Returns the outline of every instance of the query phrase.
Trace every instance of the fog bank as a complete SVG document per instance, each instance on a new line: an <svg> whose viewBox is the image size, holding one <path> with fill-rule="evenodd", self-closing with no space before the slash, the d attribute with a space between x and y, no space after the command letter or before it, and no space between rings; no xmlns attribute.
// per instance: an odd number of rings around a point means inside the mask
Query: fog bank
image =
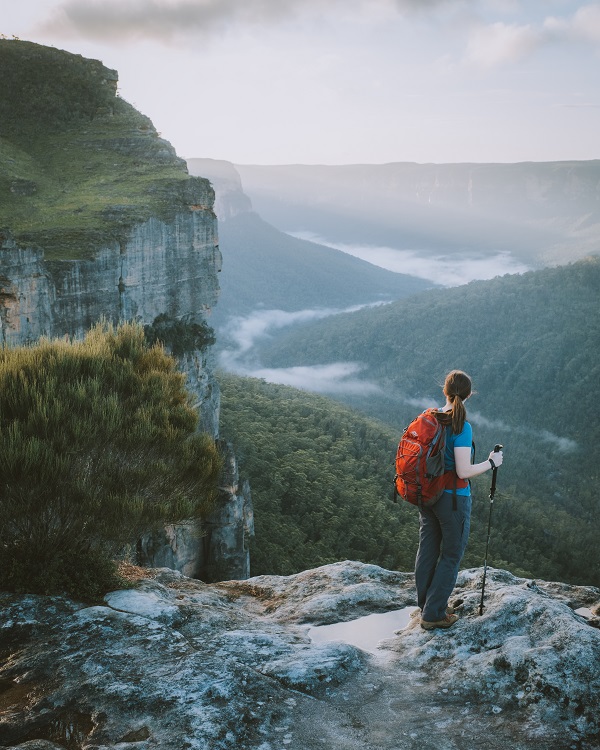
<svg viewBox="0 0 600 750"><path fill-rule="evenodd" d="M292 236L336 249L385 269L417 277L449 287L462 285L474 280L486 280L500 275L522 273L530 270L526 265L513 257L508 250L490 256L456 255L421 255L418 250L403 250L382 246L337 243L309 231L287 232Z"/></svg>
<svg viewBox="0 0 600 750"><path fill-rule="evenodd" d="M308 309L291 312L280 310L257 310L246 316L237 316L230 319L224 329L225 339L232 342L232 346L221 351L219 355L219 366L226 371L241 375L260 378L272 383L277 383L320 393L365 395L380 391L379 386L374 383L359 379L358 374L365 369L366 365L359 362L338 362L325 365L303 366L294 366L286 368L263 368L257 358L254 348L257 341L271 336L273 332L282 328L300 323L310 322L341 313L353 312L363 308L377 306L384 303L379 302L368 305L359 305L341 309L330 308Z"/></svg>

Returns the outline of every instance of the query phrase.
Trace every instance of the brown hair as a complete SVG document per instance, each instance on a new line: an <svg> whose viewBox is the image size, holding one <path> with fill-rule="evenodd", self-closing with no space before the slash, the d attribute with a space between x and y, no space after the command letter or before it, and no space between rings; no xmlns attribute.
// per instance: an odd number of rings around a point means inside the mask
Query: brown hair
<svg viewBox="0 0 600 750"><path fill-rule="evenodd" d="M458 370L453 370L446 376L443 388L443 393L452 405L452 409L447 412L439 412L438 421L443 424L452 426L452 432L455 434L462 432L467 416L464 401L472 394L472 384L471 379L465 372Z"/></svg>

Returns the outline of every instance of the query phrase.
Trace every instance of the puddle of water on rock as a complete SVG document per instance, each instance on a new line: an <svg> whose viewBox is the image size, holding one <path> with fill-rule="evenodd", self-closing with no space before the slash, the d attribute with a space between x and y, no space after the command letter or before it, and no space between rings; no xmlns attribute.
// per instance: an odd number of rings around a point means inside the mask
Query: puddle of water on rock
<svg viewBox="0 0 600 750"><path fill-rule="evenodd" d="M406 607L401 609L383 613L375 613L349 621L320 626L314 626L309 629L308 635L314 643L344 642L381 658L386 658L386 652L376 648L379 642L393 637L394 632L407 626L409 622L411 613L415 611L416 607Z"/></svg>

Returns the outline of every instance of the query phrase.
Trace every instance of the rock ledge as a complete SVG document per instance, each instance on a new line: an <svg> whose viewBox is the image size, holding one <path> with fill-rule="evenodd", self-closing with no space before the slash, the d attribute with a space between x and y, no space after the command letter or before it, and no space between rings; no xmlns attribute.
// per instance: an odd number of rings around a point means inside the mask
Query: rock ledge
<svg viewBox="0 0 600 750"><path fill-rule="evenodd" d="M484 615L477 616L482 570L462 571L454 595L463 601L460 620L451 630L424 632L414 617L409 626L380 643L381 659L346 643L312 643L308 625L330 623L414 605L413 575L346 561L287 577L267 576L208 585L165 568L130 590L109 593L102 604L89 606L61 598L0 594L0 746L34 750L60 748L165 750L296 749L358 750L500 748L540 748L592 750L599 740L600 644L598 589L519 579L503 571L488 569ZM578 607L587 607L590 618L574 613Z"/></svg>

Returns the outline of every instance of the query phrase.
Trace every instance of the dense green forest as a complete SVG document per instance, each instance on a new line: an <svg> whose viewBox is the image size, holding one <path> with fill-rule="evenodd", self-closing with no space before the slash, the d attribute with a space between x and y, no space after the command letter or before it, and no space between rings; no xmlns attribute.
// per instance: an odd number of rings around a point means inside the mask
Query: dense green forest
<svg viewBox="0 0 600 750"><path fill-rule="evenodd" d="M221 422L223 435L235 443L242 471L251 481L255 511L256 537L251 550L252 575L270 573L289 574L337 560L352 559L378 564L391 569L412 570L418 539L418 511L405 503L395 504L392 499L393 462L399 431L327 398L255 379L221 374L222 403ZM489 563L525 576L584 583L600 583L595 518L570 515L543 496L527 496L526 502L515 486L510 467L499 472ZM463 567L476 567L483 563L489 506L489 476L477 478L473 483L474 502L472 532Z"/></svg>
<svg viewBox="0 0 600 750"><path fill-rule="evenodd" d="M242 470L250 478L255 509L256 540L251 553L252 574L268 573L291 574L308 568L346 558L367 561L378 561L391 569L409 564L412 533L404 527L394 506L388 501L391 485L385 466L394 442L393 433L335 402L283 386L267 384L259 380L221 374L219 378L222 393L221 430L225 438L233 440Z"/></svg>
<svg viewBox="0 0 600 750"><path fill-rule="evenodd" d="M600 396L600 313L598 302L600 287L600 258L596 257L566 266L481 281L450 289L434 290L384 306L332 317L278 337L261 348L262 364L271 367L322 364L341 361L355 361L365 364L364 380L375 380L389 397L397 399L435 397L447 371L457 365L473 375L478 393L469 405L488 417L539 430L548 430L581 443L598 434L598 425L588 423L589 408Z"/></svg>
<svg viewBox="0 0 600 750"><path fill-rule="evenodd" d="M382 307L333 317L280 336L260 351L264 364L273 367L352 361L365 364L364 379L381 387L379 393L360 396L337 395L355 409L386 424L397 435L421 405L442 403L441 387L446 371L458 366L471 374L477 391L467 404L480 457L485 456L497 441L506 445L495 524L495 565L527 571L534 576L585 583L600 583L600 551L597 543L599 422L590 415L590 407L600 399L600 321L597 296L600 289L600 259L594 258L566 266L470 284L456 289L434 290ZM487 490L475 487L484 501Z"/></svg>
<svg viewBox="0 0 600 750"><path fill-rule="evenodd" d="M598 439L599 423L589 418L590 406L600 398L600 319L597 296L600 289L600 258L592 258L572 265L494 279L445 290L435 290L385 306L337 316L309 325L273 340L261 349L262 362L269 367L321 364L340 361L355 361L365 365L364 378L381 386L381 393L365 402L366 407L401 426L414 408L410 400L438 399L438 388L448 370L458 366L471 374L478 392L469 401L469 410L481 414L481 427L497 421L514 449L526 438L560 446L560 438L575 442L579 448L578 461L583 460ZM545 462L538 457L540 472L547 469ZM592 472L594 464L590 462L584 469Z"/></svg>

